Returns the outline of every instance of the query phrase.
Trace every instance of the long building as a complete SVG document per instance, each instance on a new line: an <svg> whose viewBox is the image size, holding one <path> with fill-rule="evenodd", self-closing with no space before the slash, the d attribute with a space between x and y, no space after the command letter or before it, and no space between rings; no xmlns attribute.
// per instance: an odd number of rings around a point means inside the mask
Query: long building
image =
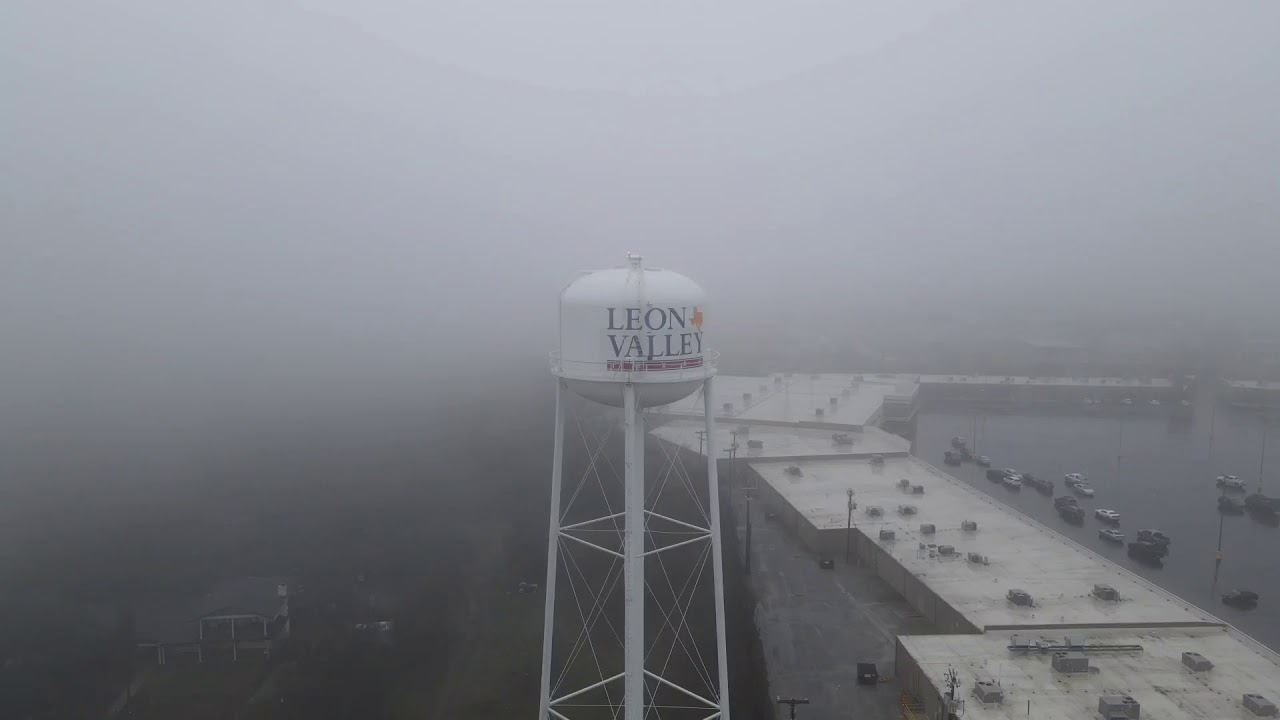
<svg viewBox="0 0 1280 720"><path fill-rule="evenodd" d="M935 634L898 636L894 661L896 682L917 698L928 718L941 717L946 706L966 718L1036 718L1070 720L1113 717L1205 720L1266 715L1280 702L1280 656L1206 611L1162 589L909 454L909 443L877 427L886 421L883 402L904 390L905 379L894 375L876 383L854 375L778 376L717 378L718 448L730 450L722 464L736 485L750 487L775 518L816 558L837 558L847 547L928 621ZM705 451L692 419L702 408L689 404L662 409L672 420L651 431L654 438L692 453ZM959 682L954 698L949 699L948 672Z"/></svg>

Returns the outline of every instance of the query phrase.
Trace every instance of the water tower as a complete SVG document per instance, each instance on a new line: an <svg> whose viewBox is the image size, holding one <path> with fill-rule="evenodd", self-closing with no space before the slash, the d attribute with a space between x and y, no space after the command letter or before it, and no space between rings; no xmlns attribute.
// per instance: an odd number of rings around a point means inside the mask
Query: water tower
<svg viewBox="0 0 1280 720"><path fill-rule="evenodd" d="M607 706L625 720L664 717L664 705L652 700L660 693L677 693L687 711L700 707L697 718L729 720L722 560L712 386L716 356L702 335L707 306L704 291L688 277L667 270L644 267L640 257L628 255L625 266L582 275L560 293L559 350L552 353L551 370L557 381L549 543L546 582L539 720L574 720L575 709L588 693L613 691ZM596 674L562 687L564 672L553 685L553 664L563 665L564 647L556 647L557 576L572 559L567 547L577 552L603 553L613 566L620 566L623 588L622 605L621 660L620 667L604 667L596 659ZM689 609L652 607L673 600L678 606L683 595L661 599L647 585L646 568L666 552L699 545L711 559L715 624L715 672L703 666L702 685L708 689L699 693L665 676L670 659L646 657L646 594L655 617L679 634L672 617L686 623ZM655 511L656 498L646 498L644 409L676 402L701 390L704 406L707 476L705 522L685 522ZM622 408L623 457L622 511L565 524L562 503L562 476L568 391L600 405ZM584 625L596 625L604 611L604 598L579 599L577 585L571 589ZM613 522L615 547L584 538L582 531ZM653 523L669 523L687 536L675 542L651 529ZM610 594L618 579L602 584L600 593ZM581 634L571 650L581 651ZM578 493L571 489L570 504Z"/></svg>

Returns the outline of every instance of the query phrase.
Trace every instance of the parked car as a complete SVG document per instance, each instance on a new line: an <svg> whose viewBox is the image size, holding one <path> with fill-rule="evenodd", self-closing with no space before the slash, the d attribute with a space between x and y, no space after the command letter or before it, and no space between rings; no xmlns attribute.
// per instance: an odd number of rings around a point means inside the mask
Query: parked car
<svg viewBox="0 0 1280 720"><path fill-rule="evenodd" d="M1008 475L1003 478L1002 483L1008 488L1016 490L1022 488L1022 479L1020 475Z"/></svg>
<svg viewBox="0 0 1280 720"><path fill-rule="evenodd" d="M1099 536L1106 541L1118 544L1122 544L1125 538L1124 534L1118 530L1114 529L1103 529L1099 531Z"/></svg>
<svg viewBox="0 0 1280 720"><path fill-rule="evenodd" d="M1095 510L1095 517L1105 522L1114 523L1119 523L1120 519L1120 514L1113 510L1100 508Z"/></svg>
<svg viewBox="0 0 1280 720"><path fill-rule="evenodd" d="M1057 508L1061 517L1069 522L1076 523L1082 522L1084 517L1084 512L1078 505L1062 505Z"/></svg>
<svg viewBox="0 0 1280 720"><path fill-rule="evenodd" d="M1166 548L1170 545L1171 539L1159 530L1151 529L1141 529L1137 531L1136 540L1143 542L1149 542L1157 545Z"/></svg>
<svg viewBox="0 0 1280 720"><path fill-rule="evenodd" d="M1054 504L1055 508L1059 508L1066 506L1078 506L1078 501L1073 496L1066 495L1062 496L1058 496L1054 498Z"/></svg>
<svg viewBox="0 0 1280 720"><path fill-rule="evenodd" d="M1069 473L1064 476L1064 484L1070 487L1082 482L1086 482L1086 478L1080 473Z"/></svg>
<svg viewBox="0 0 1280 720"><path fill-rule="evenodd" d="M1092 497L1095 495L1095 491L1087 484L1082 482L1075 484L1072 488L1073 492L1083 497Z"/></svg>
<svg viewBox="0 0 1280 720"><path fill-rule="evenodd" d="M1237 589L1222 595L1222 600L1224 604L1237 607L1251 607L1256 605L1259 599L1258 594L1250 590L1242 589Z"/></svg>
<svg viewBox="0 0 1280 720"><path fill-rule="evenodd" d="M1246 482L1234 475L1221 475L1216 478L1215 483L1216 486L1225 490L1236 491L1244 491L1246 488Z"/></svg>
<svg viewBox="0 0 1280 720"><path fill-rule="evenodd" d="M974 458L974 462L980 466L987 467L991 466L991 459L987 456L983 455L979 455Z"/></svg>
<svg viewBox="0 0 1280 720"><path fill-rule="evenodd" d="M1217 502L1219 511L1225 514L1242 514L1245 510L1245 506L1243 502L1234 498L1226 496L1219 496Z"/></svg>

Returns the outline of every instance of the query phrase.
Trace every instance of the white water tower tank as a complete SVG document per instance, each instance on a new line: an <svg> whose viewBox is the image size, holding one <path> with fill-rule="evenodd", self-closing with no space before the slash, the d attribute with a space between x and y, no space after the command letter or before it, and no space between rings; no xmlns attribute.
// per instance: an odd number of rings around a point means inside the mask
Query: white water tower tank
<svg viewBox="0 0 1280 720"><path fill-rule="evenodd" d="M592 401L611 406L622 406L625 383L637 384L639 407L652 407L674 402L694 393L705 379L715 374L715 352L709 349L703 331L707 311L706 294L695 282L681 274L662 269L643 267L641 257L628 255L628 265L585 274L566 287L560 297L560 349L552 354L551 369L576 393Z"/></svg>

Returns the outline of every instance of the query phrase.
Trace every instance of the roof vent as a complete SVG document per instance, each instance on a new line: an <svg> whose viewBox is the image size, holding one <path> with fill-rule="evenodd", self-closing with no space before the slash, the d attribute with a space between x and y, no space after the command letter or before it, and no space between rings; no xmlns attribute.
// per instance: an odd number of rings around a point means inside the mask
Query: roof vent
<svg viewBox="0 0 1280 720"><path fill-rule="evenodd" d="M868 506L866 509L866 515L876 517L883 515L883 511L881 507L877 506Z"/></svg>
<svg viewBox="0 0 1280 720"><path fill-rule="evenodd" d="M981 703L1002 703L1004 698L1002 688L996 684L994 680L976 680L973 694Z"/></svg>
<svg viewBox="0 0 1280 720"><path fill-rule="evenodd" d="M1193 671L1199 672L1208 671L1213 668L1213 663L1199 653L1187 651L1182 653L1182 663Z"/></svg>
<svg viewBox="0 0 1280 720"><path fill-rule="evenodd" d="M977 523L973 521L966 520L961 522L961 530L966 531L973 532L977 530Z"/></svg>
<svg viewBox="0 0 1280 720"><path fill-rule="evenodd" d="M1051 664L1053 670L1060 673L1084 673L1089 671L1088 657L1080 652L1060 652L1052 653ZM1100 704L1100 710L1104 717L1110 717Z"/></svg>
<svg viewBox="0 0 1280 720"><path fill-rule="evenodd" d="M1114 588L1108 585L1102 584L1095 584L1093 588L1092 594L1099 599L1109 601L1118 601L1120 598L1118 591Z"/></svg>
<svg viewBox="0 0 1280 720"><path fill-rule="evenodd" d="M824 409L822 408L816 408L815 411L815 416L822 417L824 414Z"/></svg>
<svg viewBox="0 0 1280 720"><path fill-rule="evenodd" d="M749 449L763 449L764 445L764 440L748 440L747 443Z"/></svg>
<svg viewBox="0 0 1280 720"><path fill-rule="evenodd" d="M881 529L879 532L879 539L883 541L891 541L895 540L896 535L894 530Z"/></svg>
<svg viewBox="0 0 1280 720"><path fill-rule="evenodd" d="M722 407L725 412L731 412L733 408L733 404L731 403L724 403Z"/></svg>
<svg viewBox="0 0 1280 720"><path fill-rule="evenodd" d="M1125 695L1101 695L1099 699L1098 710L1101 715L1108 720L1138 720L1140 716L1140 705L1133 697Z"/></svg>
<svg viewBox="0 0 1280 720"><path fill-rule="evenodd" d="M1257 716L1269 716L1273 717L1280 713L1276 705L1260 694L1248 693L1243 695L1243 706Z"/></svg>
<svg viewBox="0 0 1280 720"><path fill-rule="evenodd" d="M930 535L935 533L936 529L934 524L920 524L920 532L923 534Z"/></svg>
<svg viewBox="0 0 1280 720"><path fill-rule="evenodd" d="M797 465L790 465L786 467L785 472L789 475L793 476L798 477L803 475L802 469Z"/></svg>

